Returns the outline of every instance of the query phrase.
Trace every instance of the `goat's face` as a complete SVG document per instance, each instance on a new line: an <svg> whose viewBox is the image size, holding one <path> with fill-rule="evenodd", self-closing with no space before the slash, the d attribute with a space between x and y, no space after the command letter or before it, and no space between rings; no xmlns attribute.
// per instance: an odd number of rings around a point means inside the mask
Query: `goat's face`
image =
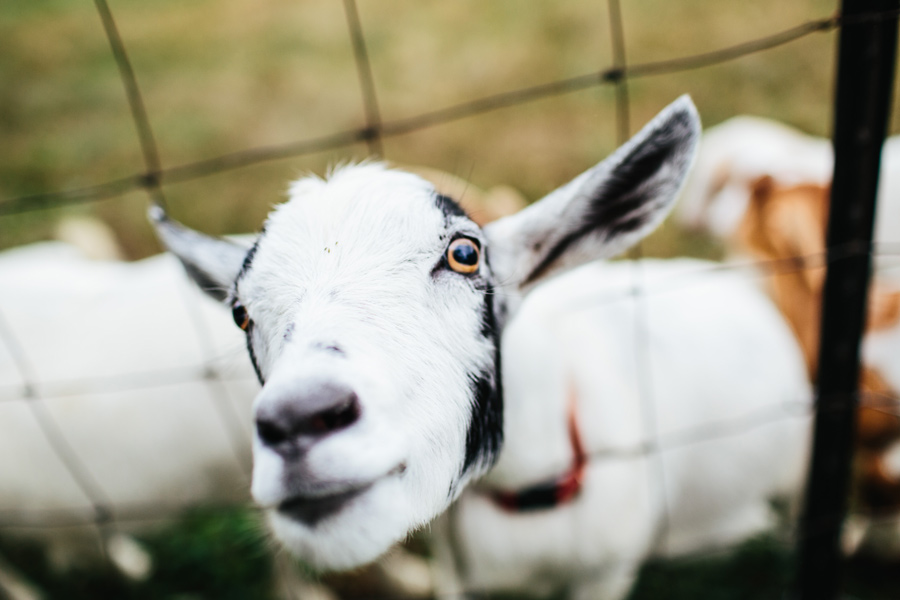
<svg viewBox="0 0 900 600"><path fill-rule="evenodd" d="M531 207L481 229L454 203L418 177L371 164L341 168L327 180L310 177L293 184L290 200L270 214L264 232L250 251L186 230L157 212L154 217L161 236L204 289L230 303L237 323L246 331L248 348L263 387L255 403L256 431L252 493L256 501L267 509L275 534L292 552L321 568L349 568L375 558L392 544L445 509L470 480L484 473L495 461L502 442L502 403L499 338L504 323L528 289L546 276L579 263L617 253L655 227L666 214L686 172L699 132L699 122L689 100L678 100L615 155Z"/></svg>
<svg viewBox="0 0 900 600"><path fill-rule="evenodd" d="M464 480L491 465L500 445L501 411L496 359L497 338L490 267L482 255L486 244L483 232L450 200L437 195L422 179L374 164L340 170L326 182L309 177L292 186L291 201L274 211L235 285L231 300L242 316L246 310L248 343L264 387L256 402L256 439L253 494L257 502L273 508L270 519L279 537L318 563L331 564L368 559L415 524L425 523L453 497Z"/></svg>

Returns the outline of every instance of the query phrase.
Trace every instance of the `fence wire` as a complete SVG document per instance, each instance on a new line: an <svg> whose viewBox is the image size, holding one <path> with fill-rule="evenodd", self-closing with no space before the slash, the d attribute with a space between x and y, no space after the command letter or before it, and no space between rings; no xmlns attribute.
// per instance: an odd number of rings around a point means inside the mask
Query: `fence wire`
<svg viewBox="0 0 900 600"><path fill-rule="evenodd" d="M593 87L611 85L615 87L617 136L620 145L631 135L629 84L630 79L681 72L727 62L780 46L817 33L895 16L896 11L846 20L837 15L809 21L763 37L700 54L652 62L628 64L620 0L608 0L609 32L612 48L612 66L582 75L504 92L396 120L382 121L365 38L355 0L343 0L366 122L358 128L279 145L262 146L164 169L136 77L106 0L94 1L121 77L144 160L144 172L82 188L9 198L0 201L0 216L107 199L140 189L147 190L152 202L165 207L164 186L271 161L331 150L364 142L371 154L384 157L383 140L493 111ZM72 381L42 381L16 335L0 313L0 340L11 356L23 384L0 390L0 406L15 402L27 402L50 448L88 499L91 506L24 511L0 510L0 527L10 529L62 529L94 524L100 531L111 523L153 520L187 507L154 503L113 503L46 406L55 400L76 394L78 388L114 392L155 389L204 380L216 399L215 404L238 466L246 477L250 451L241 418L229 401L226 385L231 376L216 365L218 358L211 334L186 298L196 326L194 333L202 349L202 363L136 374L123 374ZM900 257L900 244L877 244L874 248L849 245L817 254L764 261L749 261L709 266L646 286L639 261L633 265L633 285L627 289L558 307L561 314L570 314L625 300L635 301L634 325L636 370L645 431L644 439L632 446L588 448L590 460L616 460L650 456L655 458L649 482L665 517L657 536L658 547L665 548L669 514L663 451L738 435L788 419L809 418L813 411L831 410L829 398L807 399L772 404L729 419L710 421L661 435L658 428L649 354L648 297L687 288L717 273L740 272L759 278L817 268L861 254ZM900 397L861 393L859 404L900 420ZM608 566L643 563L644 556L620 559ZM710 549L709 557L732 549Z"/></svg>
<svg viewBox="0 0 900 600"><path fill-rule="evenodd" d="M361 85L368 123L358 128L285 144L263 146L165 169L149 167L146 172L82 188L10 198L0 201L0 215L18 213L111 198L139 189L152 189L161 185L184 182L261 163L347 147L361 142L403 135L466 118L547 98L603 85L617 85L621 80L682 72L726 62L790 43L815 33L832 31L841 25L848 26L854 23L844 23L836 16L813 20L764 37L705 53L673 59L611 67L583 75L504 92L437 110L391 121L380 122L365 47L359 27L354 2L347 0L348 16ZM120 71L139 131L149 132L138 136L145 158L156 156L155 147L136 79L121 43L116 43L115 27L108 9L110 24L107 28L112 50L120 67ZM99 6L105 6L104 0L96 0ZM620 56L624 61L624 50Z"/></svg>

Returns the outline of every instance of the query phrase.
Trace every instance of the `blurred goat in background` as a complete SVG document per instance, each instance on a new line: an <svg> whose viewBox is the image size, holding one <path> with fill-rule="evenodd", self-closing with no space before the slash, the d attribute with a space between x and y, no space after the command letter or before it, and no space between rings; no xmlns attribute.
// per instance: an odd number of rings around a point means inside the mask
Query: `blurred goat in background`
<svg viewBox="0 0 900 600"><path fill-rule="evenodd" d="M731 242L735 249L764 261L773 261L767 280L769 292L789 323L802 347L810 379L816 379L819 346L822 299L825 277L825 239L830 189L824 184L781 185L768 175L751 183L750 203ZM863 365L860 382L861 404L857 412L857 491L863 512L875 518L900 516L900 344L900 287L877 275L871 285L866 328L862 351ZM866 527L859 530L851 544L869 542L875 552L893 558L900 556L900 530L895 524L893 540L881 525L871 529L877 540L866 540Z"/></svg>
<svg viewBox="0 0 900 600"><path fill-rule="evenodd" d="M732 252L742 249L733 243L739 226L751 203L754 187L761 178L769 176L779 186L806 184L829 185L833 169L833 155L831 140L808 135L779 122L752 116L737 116L707 130L702 137L697 159L676 210L676 222L689 230L705 232L724 242ZM883 148L874 239L876 243L900 242L900 136L887 139ZM895 267L898 260L876 255L875 266L882 276L900 280L900 270Z"/></svg>

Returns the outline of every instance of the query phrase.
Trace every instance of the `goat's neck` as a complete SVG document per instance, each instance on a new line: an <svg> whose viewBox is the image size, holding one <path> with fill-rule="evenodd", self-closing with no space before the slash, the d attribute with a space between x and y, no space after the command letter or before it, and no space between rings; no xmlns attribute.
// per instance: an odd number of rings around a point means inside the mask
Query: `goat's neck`
<svg viewBox="0 0 900 600"><path fill-rule="evenodd" d="M547 353L522 354L522 349L527 349L528 344L517 338L514 344L505 344L507 350L504 362L504 446L497 464L484 480L486 486L503 489L516 489L558 477L572 467L573 454L569 423L570 407L574 406L577 414L578 393L571 378L562 369L562 357L556 356L548 360L559 360L560 364L548 364Z"/></svg>

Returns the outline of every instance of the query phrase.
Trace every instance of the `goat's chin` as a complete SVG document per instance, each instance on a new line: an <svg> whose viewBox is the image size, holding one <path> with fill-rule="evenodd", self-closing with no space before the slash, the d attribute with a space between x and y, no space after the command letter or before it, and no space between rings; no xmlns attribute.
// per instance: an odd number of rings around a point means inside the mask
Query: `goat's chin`
<svg viewBox="0 0 900 600"><path fill-rule="evenodd" d="M408 501L398 481L389 479L378 482L365 492L354 498L337 512L311 526L273 508L268 513L269 524L277 540L292 554L314 568L323 571L337 571L355 568L375 560L408 534L418 524L409 520L411 512Z"/></svg>

